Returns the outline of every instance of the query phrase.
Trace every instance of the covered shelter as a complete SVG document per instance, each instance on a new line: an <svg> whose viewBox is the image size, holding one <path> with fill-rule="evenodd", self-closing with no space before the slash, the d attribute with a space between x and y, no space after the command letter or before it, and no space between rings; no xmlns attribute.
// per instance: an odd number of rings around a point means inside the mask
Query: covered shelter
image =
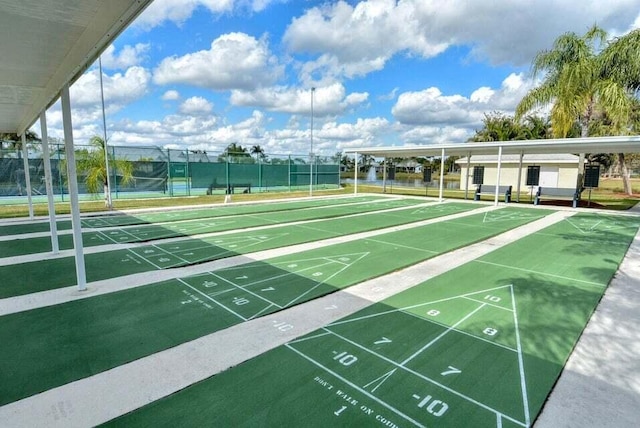
<svg viewBox="0 0 640 428"><path fill-rule="evenodd" d="M466 169L469 172L472 156L477 155L490 155L496 157L495 180L496 185L494 203L498 205L499 193L498 187L502 182L503 163L505 155L518 155L518 186L517 191L519 195L522 178L523 157L526 153L535 155L546 154L586 153L640 153L640 136L612 136L610 137L598 137L559 139L530 140L456 143L417 145L412 146L370 147L346 150L345 154L354 155L356 160L356 172L358 156L362 154L382 158L421 157L439 157L444 160L447 156L458 156L467 158ZM439 199L443 201L444 177L444 171L441 167L439 186ZM469 190L469 174L466 174L464 188ZM354 193L358 191L357 173L354 178Z"/></svg>
<svg viewBox="0 0 640 428"><path fill-rule="evenodd" d="M30 183L25 134L30 127L40 120L52 244L52 252L58 253L58 244L49 159L46 118L46 110L59 99L61 100L71 208L73 238L76 261L77 284L80 290L85 290L86 286L75 161L69 88L128 25L150 4L152 0L78 0L20 1L0 0L0 50L6 60L0 64L0 133L14 133L21 136L29 205L29 217L33 218Z"/></svg>

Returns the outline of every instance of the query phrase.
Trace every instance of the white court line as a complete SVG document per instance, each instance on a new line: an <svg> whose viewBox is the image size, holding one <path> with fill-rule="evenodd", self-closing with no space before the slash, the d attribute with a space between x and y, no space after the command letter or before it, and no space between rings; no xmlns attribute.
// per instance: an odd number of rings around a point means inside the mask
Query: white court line
<svg viewBox="0 0 640 428"><path fill-rule="evenodd" d="M359 261L370 254L368 251L361 256L357 259L347 265L343 266L343 268L334 273L328 277L324 279L316 285L286 304L285 307L292 305L292 304L320 286L341 273L345 270L351 267ZM335 288L341 288L340 286Z"/></svg>
<svg viewBox="0 0 640 428"><path fill-rule="evenodd" d="M345 378L331 370L321 364L303 353L292 347L288 344L285 344L285 346L302 357L318 367L324 370L343 382L362 393L399 416L414 424L416 426L424 428L425 426L406 415L398 410L392 406L351 382Z"/></svg>
<svg viewBox="0 0 640 428"><path fill-rule="evenodd" d="M513 316L515 328L516 339L518 360L520 375L522 396L524 408L525 420L527 427L531 424L529 409L529 405L528 398L525 376L524 366L520 336L519 329L517 312L515 300L515 295L513 290L513 286L511 284L510 288L512 301L513 311Z"/></svg>
<svg viewBox="0 0 640 428"><path fill-rule="evenodd" d="M471 317L477 312L485 307L487 305L483 302L481 305L469 313L453 325L449 327L439 335L432 340L417 351L413 354L400 363L403 366L410 361L416 357L425 350L427 349L446 335L457 328L458 324L459 325Z"/></svg>
<svg viewBox="0 0 640 428"><path fill-rule="evenodd" d="M435 385L457 396L462 399L478 406L493 413L501 415L515 423L526 428L525 424L515 419L496 410L491 407L461 393L414 370L400 364L361 345L326 328L322 329L328 331L333 335L377 357L391 364L396 367L401 369L430 383Z"/></svg>
<svg viewBox="0 0 640 428"><path fill-rule="evenodd" d="M232 310L226 306L220 303L216 300L194 287L189 284L180 278L177 278L178 281L186 286L190 288L212 302L236 316L244 321L248 320L246 318Z"/></svg>
<svg viewBox="0 0 640 428"><path fill-rule="evenodd" d="M225 278L218 275L214 272L210 272L212 276L224 281L237 288L238 290L243 291L252 295L263 301L279 308L280 309L284 308L283 307L273 302L268 299L261 296L249 290L244 289L243 287Z"/></svg>
<svg viewBox="0 0 640 428"><path fill-rule="evenodd" d="M425 252L433 254L440 254L441 252L410 246L395 243L374 239L365 239L368 241L374 242L387 245L413 250Z"/></svg>
<svg viewBox="0 0 640 428"><path fill-rule="evenodd" d="M474 262L491 265L504 268L520 271L537 275L542 275L577 282L583 283L589 285L601 287L605 287L608 285L584 280L576 279L560 275L542 272L532 270L508 265L480 260L477 259L472 261Z"/></svg>
<svg viewBox="0 0 640 428"><path fill-rule="evenodd" d="M517 352L517 350L506 345L496 342L492 341L465 331L464 330L454 329L455 332L463 335L468 336L476 340L479 340L515 353ZM401 313L414 317L419 319L445 328L449 327L448 325L437 321L435 319L431 319L425 318L417 314L410 312L405 311L401 311Z"/></svg>
<svg viewBox="0 0 640 428"><path fill-rule="evenodd" d="M506 310L504 311L512 312L512 310L492 303L490 302L485 302L469 297L465 296L461 298L479 303L484 303L488 305L497 309Z"/></svg>
<svg viewBox="0 0 640 428"><path fill-rule="evenodd" d="M370 318L388 314L396 312L403 312L412 309L424 306L451 300L476 294L479 292L484 292L491 291L507 287L508 286L498 286L491 288L472 292L431 301L394 309L373 314L367 315L361 317L351 318L344 320L337 321L328 325L331 326L343 324L362 320ZM415 285L419 286L420 284Z"/></svg>

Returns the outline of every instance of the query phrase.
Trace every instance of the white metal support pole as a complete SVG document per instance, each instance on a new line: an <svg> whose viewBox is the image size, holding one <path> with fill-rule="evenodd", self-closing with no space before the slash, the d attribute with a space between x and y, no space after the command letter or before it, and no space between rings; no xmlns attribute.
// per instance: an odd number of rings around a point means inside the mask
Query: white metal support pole
<svg viewBox="0 0 640 428"><path fill-rule="evenodd" d="M466 171L465 184L465 201L468 197L469 184L470 168L470 164L471 152L468 152L467 157Z"/></svg>
<svg viewBox="0 0 640 428"><path fill-rule="evenodd" d="M354 181L354 194L356 194L357 196L358 190L358 154L356 151L355 156L355 163L354 168L355 166Z"/></svg>
<svg viewBox="0 0 640 428"><path fill-rule="evenodd" d="M28 201L28 205L29 217L32 221L34 215L32 196L32 192L30 174L28 158L28 153L26 141L26 131L21 135L22 145L23 160L25 179L26 189Z"/></svg>
<svg viewBox="0 0 640 428"><path fill-rule="evenodd" d="M386 193L386 181L387 169L388 165L387 158L384 158L383 163L383 193Z"/></svg>
<svg viewBox="0 0 640 428"><path fill-rule="evenodd" d="M78 197L78 187L76 171L71 111L69 92L69 87L66 83L61 90L61 99L65 144L65 149L70 202L71 208L73 239L75 254L77 281L79 291L86 291L86 275L84 257L80 215Z"/></svg>
<svg viewBox="0 0 640 428"><path fill-rule="evenodd" d="M497 169L496 186L495 193L494 206L498 206L499 195L499 191L501 172L502 150L502 146L499 146L498 154Z"/></svg>
<svg viewBox="0 0 640 428"><path fill-rule="evenodd" d="M59 247L55 208L53 191L52 186L52 178L48 138L48 133L46 119L46 112L43 110L40 115L40 120L42 140L42 145L45 179L45 185L47 196L50 226L52 250L53 254L57 254L59 251Z"/></svg>
<svg viewBox="0 0 640 428"><path fill-rule="evenodd" d="M522 179L522 172L523 160L524 152L520 152L519 163L518 176L517 193L516 200L519 204L520 200L521 183Z"/></svg>
<svg viewBox="0 0 640 428"><path fill-rule="evenodd" d="M444 171L445 153L445 149L443 148L441 152L441 158L440 173L439 194L439 201L443 203L443 198L444 178Z"/></svg>

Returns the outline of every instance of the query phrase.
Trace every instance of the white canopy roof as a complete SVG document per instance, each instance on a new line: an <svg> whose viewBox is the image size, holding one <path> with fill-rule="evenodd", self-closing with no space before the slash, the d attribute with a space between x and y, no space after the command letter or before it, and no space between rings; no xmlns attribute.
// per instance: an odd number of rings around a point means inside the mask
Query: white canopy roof
<svg viewBox="0 0 640 428"><path fill-rule="evenodd" d="M458 143L395 147L375 147L352 149L345 150L345 153L352 153L365 154L380 157L406 157L441 156L443 148L446 156L493 155L497 154L501 146L503 154L538 153L538 154L551 153L629 153L640 152L640 136L627 136L617 137L604 137L536 140L485 142Z"/></svg>
<svg viewBox="0 0 640 428"><path fill-rule="evenodd" d="M3 58L0 64L0 131L21 134L35 122L41 111L56 101L63 86L74 82L112 41L153 0L0 0L0 52Z"/></svg>

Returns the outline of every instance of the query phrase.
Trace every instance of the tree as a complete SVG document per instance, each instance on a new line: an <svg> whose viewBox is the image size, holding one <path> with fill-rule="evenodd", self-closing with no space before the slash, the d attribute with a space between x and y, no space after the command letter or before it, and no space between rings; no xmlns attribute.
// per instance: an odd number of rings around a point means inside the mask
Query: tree
<svg viewBox="0 0 640 428"><path fill-rule="evenodd" d="M78 174L85 176L84 181L88 191L93 194L98 194L103 190L105 201L105 207L110 208L107 181L107 176L105 152L105 142L100 136L95 136L90 139L90 144L94 150L83 149L76 152L76 167ZM133 163L123 160L116 159L109 154L109 161L110 173L119 176L119 184L127 185L133 182ZM66 162L63 167L64 174L66 174Z"/></svg>
<svg viewBox="0 0 640 428"><path fill-rule="evenodd" d="M256 161L258 161L258 159L263 159L266 157L264 151L264 149L259 145L254 145L253 147L252 145L250 152L251 154L256 156Z"/></svg>
<svg viewBox="0 0 640 428"><path fill-rule="evenodd" d="M569 31L556 39L552 49L539 52L534 59L532 66L533 77L544 75L541 84L529 92L521 101L516 109L516 120L520 120L526 113L537 108L551 105L551 119L553 136L565 139L577 122L581 137L588 137L591 123L600 115L606 114L610 121L612 130L620 130L628 124L632 101L632 97L619 76L609 70L605 65L605 52L611 45L603 49L607 37L606 32L597 26L593 26L582 37ZM578 186L582 185L582 173L584 154L580 155ZM635 63L639 58L626 58Z"/></svg>

